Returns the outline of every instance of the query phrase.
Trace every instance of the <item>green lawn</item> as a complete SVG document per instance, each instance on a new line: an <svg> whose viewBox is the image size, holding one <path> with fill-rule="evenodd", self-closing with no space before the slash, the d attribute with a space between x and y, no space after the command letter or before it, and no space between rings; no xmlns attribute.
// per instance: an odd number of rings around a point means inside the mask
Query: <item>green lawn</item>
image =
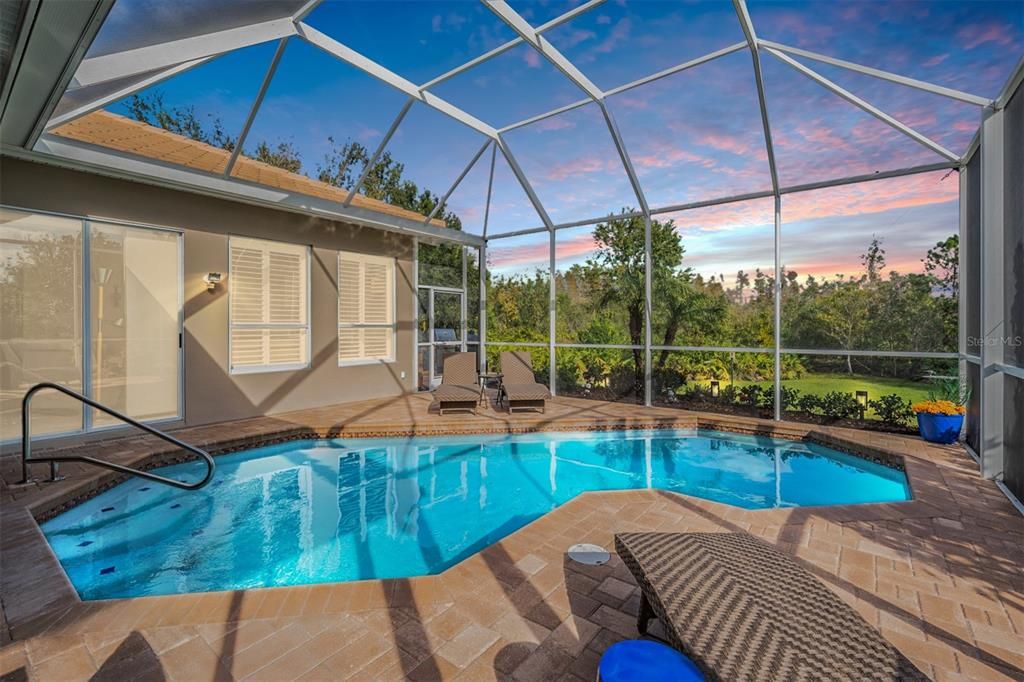
<svg viewBox="0 0 1024 682"><path fill-rule="evenodd" d="M845 392L853 394L859 390L866 390L870 401L881 396L894 393L907 400L914 402L927 399L930 386L928 382L911 380L831 373L807 373L801 378L782 381L785 387L797 389L803 394L809 393L820 395L833 391ZM758 383L761 387L770 386L770 382L755 382L738 380L735 383L738 388L751 383ZM868 410L866 417L875 418L873 410ZM721 381L722 388L728 385L728 381ZM707 387L708 381L697 382Z"/></svg>

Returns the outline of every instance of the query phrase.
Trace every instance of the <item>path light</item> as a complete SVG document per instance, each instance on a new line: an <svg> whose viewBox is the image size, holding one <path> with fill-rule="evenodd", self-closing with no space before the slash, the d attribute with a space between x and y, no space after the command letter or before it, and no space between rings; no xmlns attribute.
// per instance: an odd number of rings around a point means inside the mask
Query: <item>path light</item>
<svg viewBox="0 0 1024 682"><path fill-rule="evenodd" d="M712 398L717 399L719 398L720 390L720 384L718 380L713 380L710 382L711 396Z"/></svg>
<svg viewBox="0 0 1024 682"><path fill-rule="evenodd" d="M866 409L868 402L868 391L857 390L856 393L856 400L859 406L860 412L860 419L863 420L865 419L865 415Z"/></svg>

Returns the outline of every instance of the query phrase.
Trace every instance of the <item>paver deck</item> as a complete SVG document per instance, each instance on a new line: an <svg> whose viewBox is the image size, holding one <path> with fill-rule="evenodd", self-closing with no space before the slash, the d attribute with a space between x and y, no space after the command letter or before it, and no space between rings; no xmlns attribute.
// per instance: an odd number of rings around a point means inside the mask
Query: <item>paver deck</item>
<svg viewBox="0 0 1024 682"><path fill-rule="evenodd" d="M958 446L929 446L917 438L563 398L553 400L546 414L507 416L484 408L477 416L430 414L428 396L415 395L179 430L179 437L221 452L265 442L314 435L374 435L638 427L702 427L810 439L905 465L915 500L901 503L750 511L656 489L586 493L441 574L415 578L88 602L79 601L35 523L117 481L110 473L67 464L67 481L18 487L18 457L0 456L0 597L4 613L0 673L3 679L75 680L80 679L270 680L325 679L593 680L601 652L617 640L634 637L639 590L618 558L606 566L588 567L568 561L564 550L578 541L611 546L615 531L743 531L762 538L798 559L933 679L1024 679L1024 520L992 482L979 478L975 462ZM154 465L174 458L164 445L147 437L127 437L88 445L81 449L120 462Z"/></svg>

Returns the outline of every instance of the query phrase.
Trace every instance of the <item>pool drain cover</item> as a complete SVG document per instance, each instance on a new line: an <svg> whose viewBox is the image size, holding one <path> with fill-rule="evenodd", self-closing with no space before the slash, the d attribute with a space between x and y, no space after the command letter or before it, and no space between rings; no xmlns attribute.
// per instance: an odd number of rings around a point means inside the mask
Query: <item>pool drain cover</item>
<svg viewBox="0 0 1024 682"><path fill-rule="evenodd" d="M569 558L577 562L588 565L601 565L607 563L610 558L610 553L600 546L593 544L577 544L570 547L568 551Z"/></svg>

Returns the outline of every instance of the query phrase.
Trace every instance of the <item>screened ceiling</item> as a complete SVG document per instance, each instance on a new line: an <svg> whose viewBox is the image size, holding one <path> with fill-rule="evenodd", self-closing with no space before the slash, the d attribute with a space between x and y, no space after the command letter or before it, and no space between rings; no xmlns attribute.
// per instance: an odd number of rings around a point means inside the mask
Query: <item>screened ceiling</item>
<svg viewBox="0 0 1024 682"><path fill-rule="evenodd" d="M402 165L402 179L441 198L466 233L487 238L587 224L623 210L655 216L734 200L762 198L840 181L958 167L980 124L983 107L998 95L1024 51L1024 2L988 2L618 1L353 2L346 0L116 0L38 143L51 151L87 145L154 162L144 173L181 166L244 185L271 181L258 172L242 173L238 158L247 156L350 191L372 194L383 180L363 171L388 158ZM124 118L195 142L189 148L125 128L112 132Z"/></svg>

